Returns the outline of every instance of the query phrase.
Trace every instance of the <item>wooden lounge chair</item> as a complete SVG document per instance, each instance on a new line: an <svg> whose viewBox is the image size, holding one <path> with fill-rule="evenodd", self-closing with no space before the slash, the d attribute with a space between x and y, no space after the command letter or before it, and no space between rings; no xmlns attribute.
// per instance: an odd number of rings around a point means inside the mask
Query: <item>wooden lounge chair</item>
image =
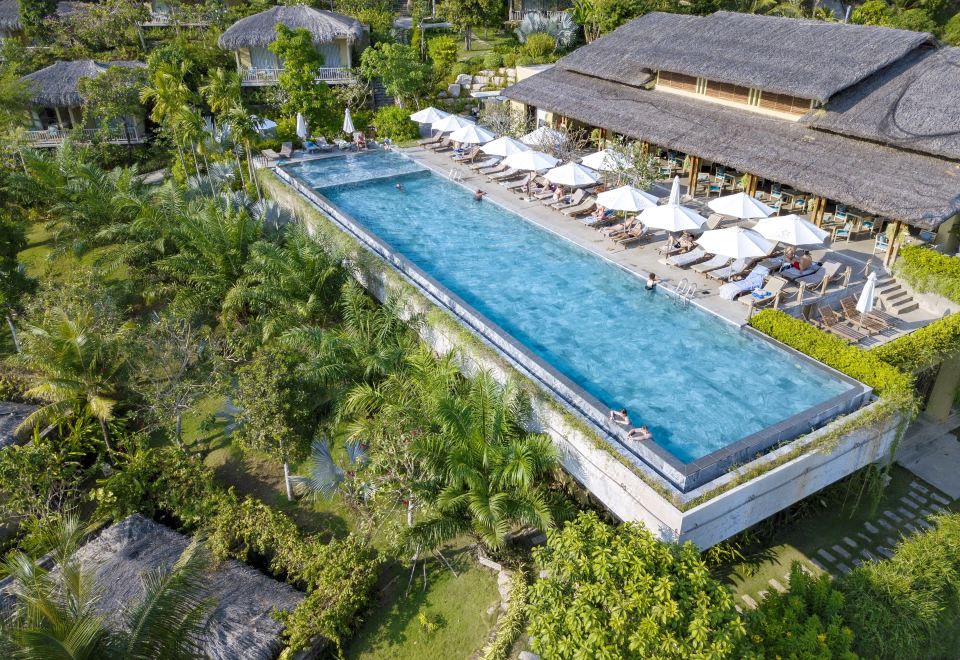
<svg viewBox="0 0 960 660"><path fill-rule="evenodd" d="M843 265L841 263L829 261L824 263L820 269L811 274L793 279L793 283L797 285L802 284L808 289L814 289L822 284L829 285L829 282L838 276Z"/></svg>
<svg viewBox="0 0 960 660"><path fill-rule="evenodd" d="M270 161L276 161L280 159L281 155L275 151L271 149L262 149L261 154L266 157Z"/></svg>
<svg viewBox="0 0 960 660"><path fill-rule="evenodd" d="M570 195L569 201L548 204L553 208L559 210L579 205L583 201L586 196L584 189L580 188Z"/></svg>
<svg viewBox="0 0 960 660"><path fill-rule="evenodd" d="M875 309L869 313L869 315L881 320L892 326L894 326L899 319L895 316L881 310ZM849 296L841 300L841 305L851 305L854 310L856 306L856 298L853 296Z"/></svg>
<svg viewBox="0 0 960 660"><path fill-rule="evenodd" d="M435 151L443 151L452 148L452 144L449 138L443 137L442 139L436 142L425 145L425 148Z"/></svg>
<svg viewBox="0 0 960 660"><path fill-rule="evenodd" d="M825 329L851 343L858 343L864 339L866 335L845 324L840 318L835 311L827 307L822 306L818 306L817 311L820 318L820 325Z"/></svg>
<svg viewBox="0 0 960 660"><path fill-rule="evenodd" d="M521 177L525 175L524 171L513 168L508 168L489 176L489 179L493 181L499 181L512 179Z"/></svg>
<svg viewBox="0 0 960 660"><path fill-rule="evenodd" d="M437 135L420 141L418 142L419 146L426 147L430 145L438 144L443 139L443 134L437 134Z"/></svg>
<svg viewBox="0 0 960 660"><path fill-rule="evenodd" d="M293 154L293 147L292 142L283 142L279 153L282 158L291 158Z"/></svg>
<svg viewBox="0 0 960 660"><path fill-rule="evenodd" d="M485 168L478 169L478 173L482 175L487 176L501 172L506 171L507 167L501 161L495 165Z"/></svg>
<svg viewBox="0 0 960 660"><path fill-rule="evenodd" d="M730 264L732 260L731 258L721 255L716 255L704 262L691 266L691 270L700 273L705 273L722 268Z"/></svg>
<svg viewBox="0 0 960 660"><path fill-rule="evenodd" d="M481 153L479 147L476 147L467 152L458 154L453 156L453 160L459 162L471 162L475 159L477 155Z"/></svg>
<svg viewBox="0 0 960 660"><path fill-rule="evenodd" d="M751 305L755 308L765 307L771 304L774 308L778 307L780 298L784 288L787 282L781 278L774 276L769 278L763 288L755 290L748 295L740 296L739 300L745 304ZM754 295L755 291L758 295Z"/></svg>
<svg viewBox="0 0 960 660"><path fill-rule="evenodd" d="M602 228L598 231L612 238L631 229L637 224L638 220L637 216L635 215L619 223L614 224L614 225Z"/></svg>
<svg viewBox="0 0 960 660"><path fill-rule="evenodd" d="M468 168L472 170L480 170L491 167L495 166L502 160L498 157L491 157L478 162L473 162L468 165Z"/></svg>
<svg viewBox="0 0 960 660"><path fill-rule="evenodd" d="M624 246L630 245L641 241L649 237L650 233L647 227L642 225L638 225L632 230L620 235L613 240L618 244Z"/></svg>
<svg viewBox="0 0 960 660"><path fill-rule="evenodd" d="M846 319L852 323L856 324L858 328L864 328L872 334L882 332L891 328L890 324L884 320L870 313L862 313L856 309L856 300L852 297L846 297L840 301L842 313Z"/></svg>
<svg viewBox="0 0 960 660"><path fill-rule="evenodd" d="M705 273L707 277L718 280L723 281L729 280L743 274L753 266L757 259L737 259L727 266L710 271Z"/></svg>
<svg viewBox="0 0 960 660"><path fill-rule="evenodd" d="M596 209L597 203L596 197L591 196L586 196L581 203L575 206L561 209L561 213L568 216L578 216L592 213Z"/></svg>
<svg viewBox="0 0 960 660"><path fill-rule="evenodd" d="M519 179L504 181L500 181L501 185L504 185L506 189L510 190L519 189L525 189L528 185L532 183L535 177L535 173L529 173Z"/></svg>

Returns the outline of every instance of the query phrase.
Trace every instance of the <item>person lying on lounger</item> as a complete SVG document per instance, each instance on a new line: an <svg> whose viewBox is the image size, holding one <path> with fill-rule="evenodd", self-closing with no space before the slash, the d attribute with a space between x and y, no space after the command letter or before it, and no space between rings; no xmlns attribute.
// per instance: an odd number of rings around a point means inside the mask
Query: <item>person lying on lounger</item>
<svg viewBox="0 0 960 660"><path fill-rule="evenodd" d="M599 222L603 221L608 214L608 210L603 205L598 205L594 212L593 211L592 216L595 222Z"/></svg>
<svg viewBox="0 0 960 660"><path fill-rule="evenodd" d="M652 435L647 426L643 425L638 428L631 429L628 433L628 438L641 441L647 441L651 439Z"/></svg>
<svg viewBox="0 0 960 660"><path fill-rule="evenodd" d="M629 417L626 408L616 411L611 409L609 417L611 421L620 424L629 425L630 423Z"/></svg>

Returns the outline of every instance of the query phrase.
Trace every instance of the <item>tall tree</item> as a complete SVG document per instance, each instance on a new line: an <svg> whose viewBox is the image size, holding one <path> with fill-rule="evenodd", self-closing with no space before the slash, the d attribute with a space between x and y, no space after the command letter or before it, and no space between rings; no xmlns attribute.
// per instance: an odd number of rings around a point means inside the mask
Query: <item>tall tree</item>
<svg viewBox="0 0 960 660"><path fill-rule="evenodd" d="M502 19L503 3L496 0L441 0L437 8L438 13L451 23L463 35L466 50L471 50L473 34L475 28L493 24Z"/></svg>
<svg viewBox="0 0 960 660"><path fill-rule="evenodd" d="M44 23L46 19L56 14L58 4L57 0L18 0L19 12L19 18L25 32L28 36L35 37L41 36L45 34L45 27Z"/></svg>
<svg viewBox="0 0 960 660"><path fill-rule="evenodd" d="M5 212L0 212L0 312L5 318L10 330L14 350L19 353L20 347L13 315L22 307L23 297L35 288L35 281L27 275L24 267L19 261L19 253L27 247L26 229L23 223L15 220Z"/></svg>
<svg viewBox="0 0 960 660"><path fill-rule="evenodd" d="M387 92L403 105L414 103L430 91L432 84L432 69L430 65L422 62L418 51L407 44L382 42L364 51L361 57L360 72L368 81L380 77Z"/></svg>
<svg viewBox="0 0 960 660"><path fill-rule="evenodd" d="M312 128L328 131L335 130L339 116L334 107L334 99L326 82L318 82L319 69L324 65L323 55L319 53L313 43L313 38L308 30L302 28L293 30L279 23L276 27L276 39L269 47L283 63L283 69L278 78L278 85L282 89L284 98L283 111L292 116L299 112L303 114Z"/></svg>
<svg viewBox="0 0 960 660"><path fill-rule="evenodd" d="M156 69L150 71L148 84L140 90L140 101L146 103L150 101L153 105L150 117L164 128L173 140L179 154L181 166L185 175L188 171L183 149L182 123L183 113L191 98L191 92L185 80L190 68L185 60L176 65L161 61Z"/></svg>

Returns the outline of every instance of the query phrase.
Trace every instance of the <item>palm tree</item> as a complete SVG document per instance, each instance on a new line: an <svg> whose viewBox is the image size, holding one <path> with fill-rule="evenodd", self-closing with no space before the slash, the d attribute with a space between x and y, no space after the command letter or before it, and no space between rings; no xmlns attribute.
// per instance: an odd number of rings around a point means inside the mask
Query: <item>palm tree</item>
<svg viewBox="0 0 960 660"><path fill-rule="evenodd" d="M141 89L140 98L142 103L153 102L150 118L167 128L176 146L184 173L188 172L182 146L179 125L183 110L187 106L191 93L184 79L190 69L186 62L181 62L179 66L168 64L163 65L151 74L149 83Z"/></svg>
<svg viewBox="0 0 960 660"><path fill-rule="evenodd" d="M19 429L28 429L40 424L48 424L85 414L98 420L107 449L112 452L108 422L113 419L116 407L123 395L128 364L125 350L135 326L130 321L112 329L97 322L92 309L81 309L71 314L58 308L49 311L42 325L28 325L26 340L17 359L36 376L35 384L27 391L27 395L47 402L24 420Z"/></svg>
<svg viewBox="0 0 960 660"><path fill-rule="evenodd" d="M241 81L238 73L234 71L228 71L223 68L217 68L210 72L205 83L198 89L213 112L219 115L225 113L235 107L240 105Z"/></svg>
<svg viewBox="0 0 960 660"><path fill-rule="evenodd" d="M243 145L246 157L249 177L253 180L258 200L262 198L258 180L253 166L251 142L256 133L253 118L241 105L235 105L225 112L225 118L230 130L230 134L233 140Z"/></svg>
<svg viewBox="0 0 960 660"><path fill-rule="evenodd" d="M53 570L47 570L21 552L14 552L6 561L7 573L13 578L12 592L16 599L9 618L0 632L0 649L5 657L28 660L72 660L108 658L198 658L201 638L214 603L203 596L207 587L206 574L210 565L209 554L194 540L169 570L154 570L142 574L144 594L125 615L125 620L118 631L111 630L98 610L99 595L92 575L85 571L74 555L86 534L77 517L69 516L45 531L45 537L52 547Z"/></svg>

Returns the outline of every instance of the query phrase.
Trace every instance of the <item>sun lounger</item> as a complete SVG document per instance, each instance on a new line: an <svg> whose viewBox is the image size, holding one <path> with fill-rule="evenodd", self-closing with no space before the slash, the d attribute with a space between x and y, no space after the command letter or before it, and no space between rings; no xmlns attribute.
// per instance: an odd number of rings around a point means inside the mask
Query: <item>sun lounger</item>
<svg viewBox="0 0 960 660"><path fill-rule="evenodd" d="M779 276L788 281L793 281L799 278L814 274L822 268L822 264L815 262L813 264L805 269L801 270L792 267L784 270L779 273Z"/></svg>
<svg viewBox="0 0 960 660"><path fill-rule="evenodd" d="M596 209L597 201L594 196L584 197L584 200L579 204L575 206L562 209L561 213L568 216L577 216L590 214Z"/></svg>
<svg viewBox="0 0 960 660"><path fill-rule="evenodd" d="M337 138L335 142L336 147L340 150L347 150L352 147L352 143L342 139Z"/></svg>
<svg viewBox="0 0 960 660"><path fill-rule="evenodd" d="M875 309L868 313L869 316L884 322L891 326L895 324L898 318L881 310ZM850 316L847 312L848 309L852 310L856 310L856 305L857 299L853 296L848 296L840 301L842 309L844 310L845 315Z"/></svg>
<svg viewBox="0 0 960 660"><path fill-rule="evenodd" d="M466 152L461 152L460 154L453 156L453 160L460 162L472 162L480 152L479 147L476 147Z"/></svg>
<svg viewBox="0 0 960 660"><path fill-rule="evenodd" d="M818 306L817 309L820 320L820 324L823 328L844 339L852 343L857 343L865 338L866 335L844 324L834 310L823 306Z"/></svg>
<svg viewBox="0 0 960 660"><path fill-rule="evenodd" d="M480 170L488 168L495 166L502 160L498 157L493 157L477 162L470 163L468 166L469 169L474 170Z"/></svg>
<svg viewBox="0 0 960 660"><path fill-rule="evenodd" d="M631 230L620 235L613 239L617 244L624 246L630 245L641 241L649 237L650 233L647 227L642 225L640 225Z"/></svg>
<svg viewBox="0 0 960 660"><path fill-rule="evenodd" d="M281 155L275 151L271 149L262 149L261 154L266 157L270 161L276 161L280 159Z"/></svg>
<svg viewBox="0 0 960 660"><path fill-rule="evenodd" d="M775 307L777 306L783 290L787 282L779 277L775 276L768 279L767 283L761 289L753 289L750 294L739 298L744 304L751 305L755 308L763 307L771 304ZM726 284L721 288L721 295L722 297L724 287L738 285L745 281Z"/></svg>
<svg viewBox="0 0 960 660"><path fill-rule="evenodd" d="M701 273L706 273L729 265L732 260L730 257L720 255L716 255L704 262L691 266L691 270Z"/></svg>
<svg viewBox="0 0 960 660"><path fill-rule="evenodd" d="M321 150L319 146L315 143L311 141L307 140L303 143L305 149L308 154L319 153Z"/></svg>
<svg viewBox="0 0 960 660"><path fill-rule="evenodd" d="M501 185L504 185L506 189L517 191L525 191L528 186L532 185L534 178L534 173L528 173L527 175L515 180L500 181Z"/></svg>
<svg viewBox="0 0 960 660"><path fill-rule="evenodd" d="M490 179L494 181L498 181L521 177L524 176L524 171L512 168L508 168L489 176Z"/></svg>
<svg viewBox="0 0 960 660"><path fill-rule="evenodd" d="M892 327L887 321L871 312L866 313L862 313L856 309L857 300L852 296L841 299L841 309L846 319L860 327L866 328L870 333L882 332Z"/></svg>
<svg viewBox="0 0 960 660"><path fill-rule="evenodd" d="M705 273L710 278L722 281L728 280L744 273L756 263L757 259L751 258L749 259L738 259L734 261L728 266Z"/></svg>
<svg viewBox="0 0 960 660"><path fill-rule="evenodd" d="M600 229L601 232L611 238L621 233L623 233L633 228L636 224L638 220L637 216L632 216L623 221L602 229Z"/></svg>
<svg viewBox="0 0 960 660"><path fill-rule="evenodd" d="M756 265L745 278L739 281L725 283L719 289L719 294L721 298L728 300L732 300L745 293L759 289L763 286L764 280L769 273L768 269L761 265Z"/></svg>
<svg viewBox="0 0 960 660"><path fill-rule="evenodd" d="M586 196L586 193L582 188L577 190L569 196L569 200L550 204L551 207L560 210L578 205L583 201Z"/></svg>
<svg viewBox="0 0 960 660"><path fill-rule="evenodd" d="M667 265L683 268L699 262L708 258L709 254L701 247L697 247L687 252L667 258Z"/></svg>
<svg viewBox="0 0 960 660"><path fill-rule="evenodd" d="M828 286L830 281L839 275L842 264L838 262L825 262L819 270L809 275L796 278L792 281L796 285L803 284L807 290L813 289L821 285Z"/></svg>
<svg viewBox="0 0 960 660"><path fill-rule="evenodd" d="M486 168L482 168L478 170L478 173L482 175L487 176L497 173L502 172L507 170L507 167L500 162L490 167Z"/></svg>
<svg viewBox="0 0 960 660"><path fill-rule="evenodd" d="M292 157L293 153L293 147L292 142L283 142L279 153L281 157L286 158Z"/></svg>
<svg viewBox="0 0 960 660"><path fill-rule="evenodd" d="M422 140L418 142L419 145L425 147L431 145L440 143L444 139L442 134L438 134L438 135Z"/></svg>
<svg viewBox="0 0 960 660"><path fill-rule="evenodd" d="M445 137L440 140L436 142L425 145L425 148L435 151L441 151L453 148L450 139Z"/></svg>

